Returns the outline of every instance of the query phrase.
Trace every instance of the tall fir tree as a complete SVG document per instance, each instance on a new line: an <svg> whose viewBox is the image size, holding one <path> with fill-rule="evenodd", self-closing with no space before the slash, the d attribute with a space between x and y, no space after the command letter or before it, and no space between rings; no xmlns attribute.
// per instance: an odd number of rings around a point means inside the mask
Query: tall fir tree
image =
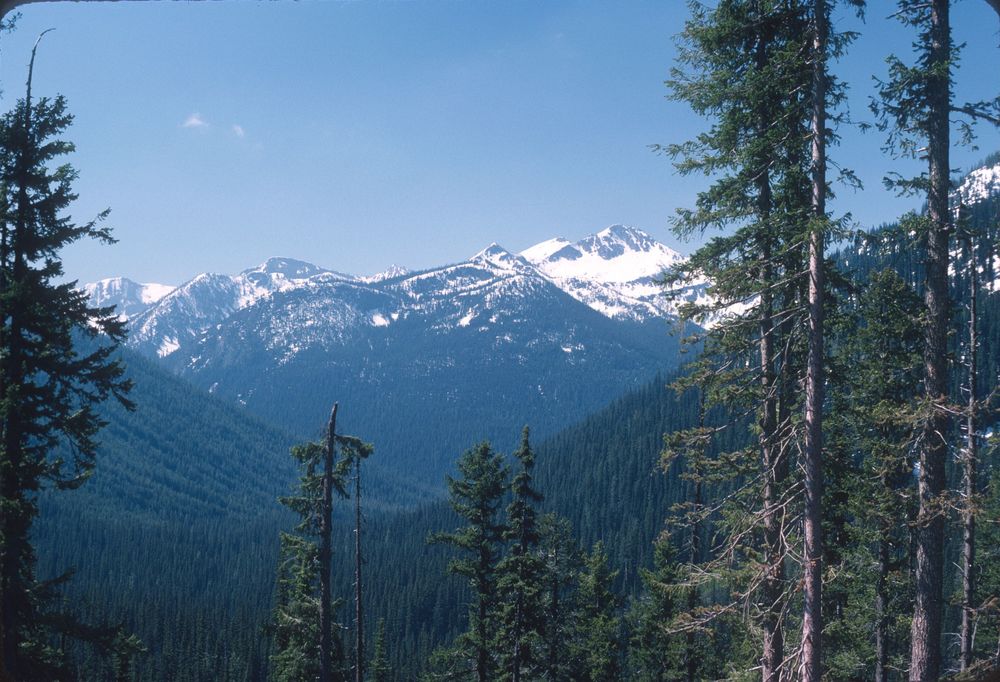
<svg viewBox="0 0 1000 682"><path fill-rule="evenodd" d="M689 642L684 633L671 631L671 624L685 608L689 607L687 590L683 586L676 549L669 534L664 533L656 542L652 569L641 569L641 576L644 594L632 604L629 650L629 679L639 682L670 682L675 680L698 679L698 664L704 653L695 649L694 641Z"/></svg>
<svg viewBox="0 0 1000 682"><path fill-rule="evenodd" d="M573 535L569 521L553 513L548 513L539 518L540 552L543 561L542 592L540 597L544 615L544 623L541 635L541 649L539 667L544 679L550 682L570 682L573 678L570 649L573 629L572 616L575 598L574 589L578 582L582 559L580 549Z"/></svg>
<svg viewBox="0 0 1000 682"><path fill-rule="evenodd" d="M94 308L74 281L65 281L60 252L67 246L86 238L112 244L110 229L101 226L107 211L91 222L77 224L66 212L76 198L72 186L78 173L61 160L75 148L61 137L73 121L63 97L32 99L33 49L25 96L0 122L0 386L0 658L9 678L60 680L68 677L60 641L74 629L72 619L50 613L41 596L52 592L37 581L31 527L38 514L38 493L43 487L68 490L81 485L93 471L102 421L94 408L111 398L131 409L127 394L131 386L114 351L126 333L112 308Z"/></svg>
<svg viewBox="0 0 1000 682"><path fill-rule="evenodd" d="M332 542L331 529L332 497L348 498L348 477L373 450L372 446L355 437L336 433L336 418L338 407L335 403L324 443L311 442L292 448L292 455L299 464L301 473L296 493L279 500L301 518L294 532L281 534L273 626L274 647L271 657L271 678L277 682L303 682L329 675L334 681L347 679L349 666L345 657L340 626L332 622L333 615L343 603L343 598L332 598L330 584ZM335 456L339 445L340 457Z"/></svg>
<svg viewBox="0 0 1000 682"><path fill-rule="evenodd" d="M800 1L726 0L709 9L695 3L680 42L680 64L670 82L673 95L710 120L709 130L693 140L666 148L681 173L703 173L714 178L711 187L698 195L695 208L679 211L675 230L682 236L725 229L726 235L712 237L684 263L666 274L666 284L686 283L704 277L711 282L708 300L681 307L685 317L701 323L713 322L704 339L705 349L684 385L698 385L710 406L723 405L734 415L752 416L757 421L757 451L741 450L723 456L734 482L743 482L718 520L728 541L715 549L703 574L727 580L734 600L750 603L762 636L760 664L765 682L773 682L788 674L784 620L794 583L789 580L787 565L796 532L787 522L790 506L800 497L802 488L789 479L801 401L796 385L803 375L802 318L806 287L806 250L814 208L811 202L809 128L813 76L804 39L810 35L808 6ZM733 608L732 604L719 607L720 614Z"/></svg>
<svg viewBox="0 0 1000 682"><path fill-rule="evenodd" d="M573 656L577 667L575 679L585 682L617 682L622 679L622 622L619 614L620 598L614 591L614 584L619 572L611 569L608 556L601 542L597 542L587 557L580 577L579 590L574 617L576 631L573 644Z"/></svg>
<svg viewBox="0 0 1000 682"><path fill-rule="evenodd" d="M893 668L905 667L906 653L902 650L911 602L910 571L911 524L915 519L912 452L916 435L912 419L921 376L922 313L920 299L913 287L892 269L873 272L865 288L852 298L850 312L837 320L836 351L833 361L840 378L833 383L831 430L835 435L830 448L849 453L850 470L843 474L830 473L829 478L843 478L842 488L849 491L845 513L851 521L843 536L840 560L830 568L838 578L831 581L831 591L842 595L832 610L827 632L830 674L839 677L871 676L878 682L886 682ZM860 646L871 632L871 646ZM897 234L909 228L905 222Z"/></svg>
<svg viewBox="0 0 1000 682"><path fill-rule="evenodd" d="M347 497L346 478L351 461L342 458L327 476L324 465L330 448L326 443L312 442L292 447L292 454L301 468L300 479L294 495L281 498L280 502L299 516L300 521L293 533L281 533L273 625L273 647L270 670L273 682L304 682L319 679L325 668L338 680L344 680L345 661L339 635L340 628L332 629L329 648L322 648L321 587L321 541L324 489L329 485L330 490L342 497ZM336 598L328 607L332 614L344 600ZM328 651L329 660L323 665L324 651Z"/></svg>
<svg viewBox="0 0 1000 682"><path fill-rule="evenodd" d="M543 497L533 486L533 471L536 459L529 442L529 428L524 427L520 446L513 456L520 466L511 483L511 501L507 508L507 521L504 537L509 544L507 554L498 565L498 588L502 601L500 613L501 631L501 658L503 662L503 677L515 682L520 682L525 671L530 672L538 663L541 655L540 644L545 622L542 597L544 588L543 581L545 565L539 551L540 536L535 506Z"/></svg>
<svg viewBox="0 0 1000 682"><path fill-rule="evenodd" d="M354 470L355 526L355 561L354 600L355 622L354 645L354 662L353 666L355 682L363 682L365 665L364 642L363 557L362 531L363 521L361 498L361 466L363 461L373 453L373 447L357 438L349 436L339 436L338 440L342 449L344 458L349 461Z"/></svg>
<svg viewBox="0 0 1000 682"><path fill-rule="evenodd" d="M476 682L490 682L498 676L497 638L498 612L497 572L506 528L498 517L500 505L506 492L509 472L502 455L494 452L489 443L483 442L464 453L457 462L460 478L447 477L451 507L466 522L466 526L449 533L434 533L428 541L448 544L460 550L466 556L450 561L448 571L469 579L472 595L469 613L468 631L460 635L453 648L437 653L435 664L443 668L446 679L470 679Z"/></svg>
<svg viewBox="0 0 1000 682"><path fill-rule="evenodd" d="M927 203L926 218L919 224L923 253L925 322L922 433L919 462L919 517L917 522L915 566L916 591L911 629L910 681L936 679L941 674L945 527L948 439L952 428L948 338L952 317L949 264L954 223L950 204L951 176L952 116L956 113L997 123L1000 118L1000 98L958 106L954 100L954 73L958 60L958 48L952 40L950 0L899 0L895 16L916 32L914 64L909 65L895 55L888 57L889 77L880 84L879 98L872 103L881 129L888 133L887 147L898 155L926 159L927 170L914 179L891 174L886 183L904 193L925 195ZM971 138L971 126L961 123L962 138Z"/></svg>
<svg viewBox="0 0 1000 682"><path fill-rule="evenodd" d="M385 619L379 619L376 628L372 658L369 667L371 682L390 682L392 675L392 669L389 662L387 649Z"/></svg>

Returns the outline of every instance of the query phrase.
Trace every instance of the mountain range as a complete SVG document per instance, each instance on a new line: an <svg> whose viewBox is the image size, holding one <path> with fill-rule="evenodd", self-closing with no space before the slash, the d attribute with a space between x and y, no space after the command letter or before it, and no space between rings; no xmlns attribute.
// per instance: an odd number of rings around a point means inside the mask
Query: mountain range
<svg viewBox="0 0 1000 682"><path fill-rule="evenodd" d="M396 267L374 276L358 277L290 258L274 258L236 275L201 274L174 289L113 278L87 286L95 303L117 306L130 323L129 348L158 361L166 368L225 399L232 400L282 428L305 437L317 435L332 401L343 402L343 424L361 434L376 434L384 463L406 466L419 479L438 481L461 450L484 437L511 445L522 424L530 424L544 435L582 417L679 362L679 335L671 335L677 301L666 298L655 278L683 257L636 228L616 224L575 243L555 238L515 254L494 243L463 262L415 272ZM704 284L678 293L687 298L704 295Z"/></svg>

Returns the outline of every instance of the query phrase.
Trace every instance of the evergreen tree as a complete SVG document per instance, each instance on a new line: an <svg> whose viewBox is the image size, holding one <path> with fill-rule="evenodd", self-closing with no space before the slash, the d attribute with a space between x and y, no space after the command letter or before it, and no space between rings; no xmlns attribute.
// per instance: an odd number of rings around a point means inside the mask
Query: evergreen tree
<svg viewBox="0 0 1000 682"><path fill-rule="evenodd" d="M898 0L899 11L894 15L916 31L916 62L910 66L894 55L889 57L889 77L880 87L879 98L873 104L881 128L889 133L888 147L898 154L927 159L927 172L914 179L891 175L887 183L905 193L925 193L927 204L926 218L920 223L923 251L925 322L922 428L919 468L919 516L916 526L915 581L916 590L911 631L910 681L937 679L942 666L941 641L944 604L943 596L946 463L948 452L950 385L948 358L948 340L952 311L949 277L950 241L954 227L950 207L951 174L952 113L959 112L996 123L1000 118L1000 99L956 107L953 95L953 76L959 52L951 37L950 0ZM972 136L967 124L963 126L963 138Z"/></svg>
<svg viewBox="0 0 1000 682"><path fill-rule="evenodd" d="M580 552L569 521L549 512L539 519L540 551L543 562L541 604L544 611L539 668L544 679L550 682L568 682L573 679L570 648L573 628L572 617L575 596L572 591L577 582L581 561Z"/></svg>
<svg viewBox="0 0 1000 682"><path fill-rule="evenodd" d="M922 322L919 297L909 284L889 268L873 274L864 291L858 295L851 315L841 317L834 361L843 377L834 384L831 431L836 434L830 449L847 451L853 464L848 473L829 473L828 478L845 481L841 487L849 491L845 513L853 520L840 543L842 557L832 568L838 577L831 585L832 621L828 626L830 673L837 677L873 676L877 682L887 681L891 669L902 665L906 658L899 646L906 640L900 624L907 624L910 533L914 512L912 497L913 400L919 389ZM861 647L872 631L873 647Z"/></svg>
<svg viewBox="0 0 1000 682"><path fill-rule="evenodd" d="M445 667L448 679L472 679L478 682L496 680L498 665L497 656L497 571L505 528L497 517L502 499L507 490L508 469L501 455L494 452L489 443L484 442L465 452L458 461L459 479L448 477L447 481L452 509L469 524L453 532L433 534L428 540L452 545L467 555L449 562L449 572L465 577L469 580L473 596L469 611L469 629L461 635L453 648L437 655L437 664Z"/></svg>
<svg viewBox="0 0 1000 682"><path fill-rule="evenodd" d="M809 131L813 75L804 38L810 35L809 16L805 2L724 0L710 9L694 4L680 44L680 63L670 82L674 98L688 102L696 112L710 118L710 130L691 141L667 147L681 173L702 173L713 176L712 187L698 195L695 208L680 211L674 225L681 237L713 229L728 230L724 236L711 237L690 259L666 275L666 284L685 284L705 276L711 283L709 300L682 306L682 315L699 323L713 322L704 339L704 353L683 385L697 385L704 392L708 406L724 405L731 415L752 415L757 423L757 452L742 449L720 457L739 492L730 496L719 520L728 541L717 549L702 573L728 581L732 597L754 605L753 614L763 636L760 661L764 682L774 682L786 674L785 615L794 585L787 577L789 551L797 541L786 517L798 489L789 478L802 405L797 383L802 379L805 355L801 335L806 285L806 250L815 209L811 202ZM733 606L720 605L718 614Z"/></svg>
<svg viewBox="0 0 1000 682"><path fill-rule="evenodd" d="M392 669L389 663L388 658L386 639L385 620L379 619L376 629L372 659L369 668L372 682L389 682L392 675Z"/></svg>
<svg viewBox="0 0 1000 682"><path fill-rule="evenodd" d="M271 656L271 678L276 682L304 682L318 679L322 671L321 626L320 539L325 481L324 461L329 448L323 443L312 442L293 447L291 453L302 469L296 495L281 498L280 502L296 513L300 519L294 533L281 533L273 627L273 652ZM338 678L343 679L344 658L338 627L332 633L328 669L341 672ZM340 497L347 497L345 478L351 461L342 458L333 470L329 484ZM332 612L338 608L343 600L338 598L329 607Z"/></svg>
<svg viewBox="0 0 1000 682"><path fill-rule="evenodd" d="M99 226L108 214L104 211L92 222L77 224L65 213L76 197L71 186L78 176L70 164L55 165L75 147L60 137L73 122L63 98L32 100L33 49L26 94L0 122L0 431L0 657L10 679L65 679L64 653L54 634L77 635L96 632L78 626L67 614L51 613L45 599L62 580L43 585L37 581L31 531L37 513L40 488L72 489L82 484L93 470L98 444L96 438L104 423L94 408L110 398L131 409L127 396L130 386L114 353L125 333L112 308L93 308L75 282L65 282L60 251L83 238L112 243L109 229ZM64 456L55 455L59 444L68 444Z"/></svg>
<svg viewBox="0 0 1000 682"><path fill-rule="evenodd" d="M681 570L676 558L677 552L669 535L665 533L656 541L653 569L641 569L644 594L633 603L631 617L632 622L629 652L630 679L640 682L666 682L685 679L697 679L697 663L704 658L704 651L688 651L689 643L683 634L671 631L670 625L688 605L686 601L687 591L681 585ZM689 670L689 663L695 664Z"/></svg>
<svg viewBox="0 0 1000 682"><path fill-rule="evenodd" d="M576 631L573 644L573 656L577 670L575 679L587 682L617 682L622 679L622 665L621 619L618 613L621 601L612 589L619 572L610 568L608 557L602 543L598 541L585 561L585 567L580 577L577 607L574 617Z"/></svg>
<svg viewBox="0 0 1000 682"><path fill-rule="evenodd" d="M355 682L364 682L364 622L362 570L363 565L362 544L361 470L361 464L373 451L373 447L357 438L348 436L338 436L338 442L341 446L344 458L354 467L355 499L355 580L354 584L355 594L355 633L354 670Z"/></svg>
<svg viewBox="0 0 1000 682"><path fill-rule="evenodd" d="M502 597L501 618L501 654L505 679L508 675L513 682L520 682L523 670L535 667L539 657L539 639L544 628L544 615L541 597L543 591L544 559L538 552L540 539L535 504L542 500L542 495L533 488L534 455L529 442L529 429L524 427L520 448L513 454L520 466L511 483L512 500L507 508L507 526L503 536L509 542L508 554L498 565L498 588Z"/></svg>

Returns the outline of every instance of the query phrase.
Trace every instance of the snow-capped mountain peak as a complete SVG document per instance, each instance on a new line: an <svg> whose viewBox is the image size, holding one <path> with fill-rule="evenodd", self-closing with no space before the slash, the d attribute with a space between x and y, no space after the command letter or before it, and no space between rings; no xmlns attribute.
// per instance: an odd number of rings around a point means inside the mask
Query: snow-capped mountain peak
<svg viewBox="0 0 1000 682"><path fill-rule="evenodd" d="M85 284L83 288L93 305L104 307L115 305L119 315L126 319L141 312L173 291L175 287L157 283L138 283L130 279L122 277L114 277L100 280L96 282Z"/></svg>
<svg viewBox="0 0 1000 682"><path fill-rule="evenodd" d="M520 255L530 262L547 278L573 297L609 317L641 320L674 315L674 305L666 300L660 286L653 280L668 267L683 259L680 254L655 240L651 235L635 227L616 224L573 243L561 238L546 241L524 250Z"/></svg>
<svg viewBox="0 0 1000 682"><path fill-rule="evenodd" d="M392 264L387 269L369 276L361 277L360 280L367 283L376 283L404 276L411 272L408 268L394 264Z"/></svg>
<svg viewBox="0 0 1000 682"><path fill-rule="evenodd" d="M660 274L667 267L683 259L680 254L660 243L647 233L637 228L623 225L613 225L570 245L566 240L549 240L526 250L521 254L550 277L596 280L605 283L625 283Z"/></svg>
<svg viewBox="0 0 1000 682"><path fill-rule="evenodd" d="M477 253L468 260L472 263L492 266L504 270L523 270L530 267L529 262L521 256L512 253L493 241L489 246Z"/></svg>
<svg viewBox="0 0 1000 682"><path fill-rule="evenodd" d="M271 257L257 267L246 270L243 274L248 275L257 272L268 275L279 275L287 279L294 280L305 279L317 274L324 273L329 271L307 262L289 258Z"/></svg>

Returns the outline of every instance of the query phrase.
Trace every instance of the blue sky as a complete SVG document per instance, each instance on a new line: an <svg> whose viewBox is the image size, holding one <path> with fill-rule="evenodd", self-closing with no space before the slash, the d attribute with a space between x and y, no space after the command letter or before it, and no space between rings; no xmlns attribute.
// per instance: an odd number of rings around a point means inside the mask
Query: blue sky
<svg viewBox="0 0 1000 682"><path fill-rule="evenodd" d="M417 268L461 260L494 240L515 251L553 236L576 239L616 222L633 223L684 253L693 248L672 238L667 221L677 207L691 204L704 179L677 177L668 160L652 153L648 145L686 140L704 125L680 103L668 101L663 83L673 62L673 39L688 12L680 0L601 2L492 2L444 0L372 2L48 3L25 6L17 31L0 42L0 70L5 108L21 93L31 44L42 29L57 29L43 40L36 66L35 92L66 95L77 120L69 136L79 146L73 160L81 174L76 214L84 218L109 205L119 243L114 246L76 246L66 252L68 274L84 281L115 275L176 284L201 271L236 272L276 255L302 258L339 270L366 275L394 263ZM1000 92L1000 22L983 0L957 1L953 21L957 40L968 43L959 77L958 99L982 99ZM881 135L846 131L836 159L857 171L867 186L863 195L843 189L832 208L870 225L888 221L916 202L886 194L879 179L894 163L880 153ZM852 83L852 114L866 121L872 74L884 73L884 56L891 50L908 55L910 35L892 19L890 2L873 0L864 26L844 15L864 35L837 70ZM1000 147L1000 135L982 128L978 150L956 150L953 164L963 168Z"/></svg>

